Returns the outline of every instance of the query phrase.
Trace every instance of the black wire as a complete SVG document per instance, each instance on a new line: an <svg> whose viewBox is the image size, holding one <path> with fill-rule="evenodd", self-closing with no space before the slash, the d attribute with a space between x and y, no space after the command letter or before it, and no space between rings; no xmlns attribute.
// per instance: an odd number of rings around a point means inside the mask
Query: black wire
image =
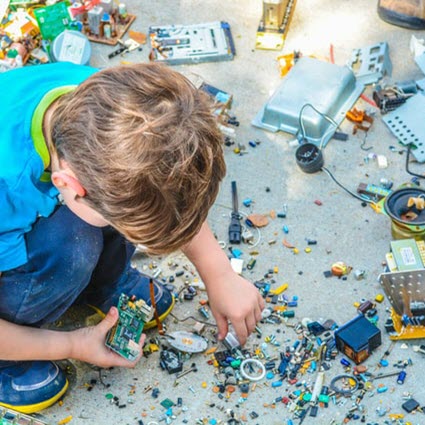
<svg viewBox="0 0 425 425"><path fill-rule="evenodd" d="M217 327L217 325L212 323L201 320L198 319L193 316L188 316L182 319L180 319L172 313L169 313L169 315L179 322L183 322L187 320L193 320L200 323L204 324L211 327Z"/></svg>
<svg viewBox="0 0 425 425"><path fill-rule="evenodd" d="M305 139L307 138L305 131L304 125L302 121L303 117L303 113L306 107L309 107L313 109L319 115L327 120L335 126L335 132L339 127L339 126L336 122L336 121L326 114L320 111L316 108L310 103L305 103L302 107L299 113L298 117L299 129L304 140Z"/></svg>
<svg viewBox="0 0 425 425"><path fill-rule="evenodd" d="M331 381L329 386L331 390L332 390L337 393L339 393L343 395L352 395L359 387L359 382L357 378L353 375L347 374L342 374L334 377ZM351 379L355 381L355 383L354 387L348 390L345 390L336 386L336 383L343 379Z"/></svg>
<svg viewBox="0 0 425 425"><path fill-rule="evenodd" d="M411 170L410 172L408 165L409 165L410 153L412 145L411 143L408 145L406 159L406 163L405 168L407 173L416 177L423 178L425 178L425 176L424 175L420 175L412 172Z"/></svg>
<svg viewBox="0 0 425 425"><path fill-rule="evenodd" d="M325 171L332 180L341 188L352 196L362 201L363 202L371 203L374 204L375 202L371 200L356 194L348 189L339 182L336 179L333 175L327 168L323 167L322 166L321 170Z"/></svg>

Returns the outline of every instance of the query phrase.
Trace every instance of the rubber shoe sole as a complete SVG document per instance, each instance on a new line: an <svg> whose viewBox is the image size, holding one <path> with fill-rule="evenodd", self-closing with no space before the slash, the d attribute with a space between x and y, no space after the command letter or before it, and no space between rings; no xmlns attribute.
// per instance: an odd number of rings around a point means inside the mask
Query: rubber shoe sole
<svg viewBox="0 0 425 425"><path fill-rule="evenodd" d="M54 404L64 395L67 390L69 385L68 380L66 380L63 388L53 397L45 401L29 405L11 405L0 401L0 406L7 408L26 414L30 414L38 412L47 408Z"/></svg>
<svg viewBox="0 0 425 425"><path fill-rule="evenodd" d="M386 22L390 24L404 28L415 30L421 30L425 29L425 20L417 17L407 16L378 6L378 14L381 19Z"/></svg>

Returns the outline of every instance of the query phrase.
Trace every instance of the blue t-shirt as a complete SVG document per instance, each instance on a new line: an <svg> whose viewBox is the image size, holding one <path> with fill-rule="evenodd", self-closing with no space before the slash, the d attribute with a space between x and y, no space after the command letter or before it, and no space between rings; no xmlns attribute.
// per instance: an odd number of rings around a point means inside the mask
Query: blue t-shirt
<svg viewBox="0 0 425 425"><path fill-rule="evenodd" d="M47 106L62 93L70 90L93 74L98 69L67 63L55 63L46 65L30 66L0 73L0 90L1 96L0 111L0 272L15 268L27 262L27 255L24 234L31 230L32 226L39 216L48 217L53 211L57 203L58 192L44 172L50 160L42 132L42 117Z"/></svg>

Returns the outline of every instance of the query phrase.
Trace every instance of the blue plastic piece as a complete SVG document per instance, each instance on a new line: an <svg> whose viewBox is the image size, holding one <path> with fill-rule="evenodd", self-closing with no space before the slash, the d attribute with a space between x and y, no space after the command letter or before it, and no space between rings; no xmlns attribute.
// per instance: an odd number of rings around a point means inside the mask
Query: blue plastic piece
<svg viewBox="0 0 425 425"><path fill-rule="evenodd" d="M379 362L382 367L386 367L390 364L389 363L387 360L383 359L381 359L380 362Z"/></svg>
<svg viewBox="0 0 425 425"><path fill-rule="evenodd" d="M343 358L340 361L341 364L347 367L351 365L351 364L347 359Z"/></svg>
<svg viewBox="0 0 425 425"><path fill-rule="evenodd" d="M282 381L275 381L272 383L272 387L279 387L283 385Z"/></svg>
<svg viewBox="0 0 425 425"><path fill-rule="evenodd" d="M240 250L236 248L232 248L231 252L234 258L240 258L242 256L243 252Z"/></svg>
<svg viewBox="0 0 425 425"><path fill-rule="evenodd" d="M275 374L273 372L269 372L266 374L266 378L269 379L269 380L274 378Z"/></svg>

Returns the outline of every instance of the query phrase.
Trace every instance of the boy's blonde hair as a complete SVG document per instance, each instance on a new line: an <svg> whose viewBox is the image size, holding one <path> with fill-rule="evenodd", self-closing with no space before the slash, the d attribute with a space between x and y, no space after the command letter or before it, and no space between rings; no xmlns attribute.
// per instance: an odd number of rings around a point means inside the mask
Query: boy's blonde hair
<svg viewBox="0 0 425 425"><path fill-rule="evenodd" d="M107 220L131 242L145 245L149 253L158 254L170 252L188 243L199 230L217 196L220 182L225 174L225 165L222 147L222 135L218 128L207 96L195 87L182 75L166 66L157 64L136 64L105 69L94 74L71 93L61 97L53 111L49 127L52 142L58 158L66 160L87 192L85 202Z"/></svg>

